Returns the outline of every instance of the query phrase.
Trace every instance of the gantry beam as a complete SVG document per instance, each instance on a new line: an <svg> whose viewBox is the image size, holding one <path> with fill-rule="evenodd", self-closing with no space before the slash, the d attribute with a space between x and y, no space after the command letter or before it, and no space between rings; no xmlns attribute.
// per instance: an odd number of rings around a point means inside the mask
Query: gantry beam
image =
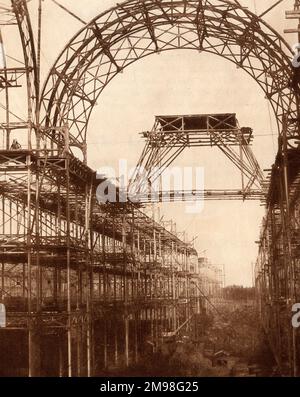
<svg viewBox="0 0 300 397"><path fill-rule="evenodd" d="M246 200L263 201L265 200L265 196L261 190L252 190L245 194L242 190L235 189L215 190L211 190L192 190L160 191L147 194L140 194L134 199L131 201L141 204L169 202L167 203L178 202L185 202L204 201L211 200L209 201L230 200Z"/></svg>
<svg viewBox="0 0 300 397"><path fill-rule="evenodd" d="M225 0L207 1L192 0L186 1L152 0L145 1L131 0L116 6L100 15L82 29L67 46L52 68L43 90L41 104L42 125L44 126L44 137L46 142L55 140L50 131L64 125L69 125L71 147L80 148L86 157L87 122L102 92L116 74L138 60L154 53L171 50L189 49L216 54L235 63L252 77L259 85L272 106L278 125L278 131L280 135L284 115L288 121L288 140L299 136L298 124L292 121L298 119L297 99L299 94L299 84L295 78L295 72L290 63L292 52L282 37L261 19L237 2L229 2ZM87 98L84 108L81 98Z"/></svg>
<svg viewBox="0 0 300 397"><path fill-rule="evenodd" d="M221 192L216 190L199 192L188 192L180 192L169 194L170 201L177 200L184 196L183 201L189 197L193 199L234 199L253 199L264 198L264 175L250 147L254 135L250 128L240 128L235 114L210 114L212 115L156 116L154 125L151 131L141 133L146 141L145 146L129 184L131 195L135 192L139 196L143 196L142 202L147 199L155 188L167 169L181 153L190 148L215 147L222 151L225 155L241 172L242 188L236 191L230 190ZM161 186L157 192L157 201L166 201L168 193L159 191L165 187Z"/></svg>

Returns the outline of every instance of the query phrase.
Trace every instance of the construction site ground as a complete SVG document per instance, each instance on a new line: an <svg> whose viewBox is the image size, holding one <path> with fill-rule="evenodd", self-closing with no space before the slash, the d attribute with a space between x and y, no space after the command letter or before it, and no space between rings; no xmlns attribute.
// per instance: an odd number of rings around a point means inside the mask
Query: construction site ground
<svg viewBox="0 0 300 397"><path fill-rule="evenodd" d="M276 376L276 366L266 338L258 320L257 309L253 303L228 303L218 306L218 312L212 311L202 316L201 323L201 337L194 341L188 334L178 336L176 339L165 341L159 351L154 354L145 353L139 364L130 368L124 373L115 373L115 375L133 376L140 374L147 376L183 376L206 377L251 377Z"/></svg>

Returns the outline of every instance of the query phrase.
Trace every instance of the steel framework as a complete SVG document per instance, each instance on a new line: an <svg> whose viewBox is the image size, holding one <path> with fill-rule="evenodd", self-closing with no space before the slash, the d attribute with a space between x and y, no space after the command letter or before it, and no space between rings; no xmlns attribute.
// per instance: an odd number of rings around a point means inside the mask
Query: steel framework
<svg viewBox="0 0 300 397"><path fill-rule="evenodd" d="M61 148L65 143L60 129L68 125L70 147L80 148L86 160L86 141L89 121L92 110L99 101L99 97L104 89L114 77L132 63L151 54L171 50L188 49L215 54L229 60L248 73L260 86L273 107L280 134L283 121L287 120L288 134L290 140L298 136L298 90L299 84L290 61L291 50L282 37L259 17L235 2L224 0L211 1L207 0L131 0L120 4L95 18L85 26L79 32L69 43L61 54L51 70L43 89L41 101L42 136L49 139Z"/></svg>
<svg viewBox="0 0 300 397"><path fill-rule="evenodd" d="M10 339L6 331L15 333L15 340L22 340L28 354L20 365L13 360L11 364L24 370L18 374L74 376L98 374L110 367L137 361L141 350L150 345L156 351L165 333L179 334L183 329L191 330L202 313L201 279L197 267L197 254L191 245L150 217L134 205L99 205L96 201L97 180L94 171L87 166L87 144L88 122L103 90L116 75L132 63L149 55L169 50L188 49L215 54L231 61L250 75L260 86L273 107L278 126L283 164L280 170L284 176L288 148L299 138L298 92L299 84L297 74L290 62L291 50L284 40L268 24L235 1L215 0L129 0L101 14L85 25L68 44L51 69L42 90L40 80L40 45L42 1L39 1L39 27L36 47L26 0L11 0L12 7L3 11L10 23L18 26L23 52L24 65L20 68L4 64L0 72L2 93L5 97L6 118L2 126L4 133L4 148L0 152L1 179L0 183L1 205L0 238L1 276L1 299L7 306L8 329L0 335L8 343ZM28 107L26 120L12 119L9 107L9 92L17 87L25 74ZM25 132L27 139L26 147L16 150L11 146L11 132L16 129ZM285 194L280 210L286 225L289 202ZM74 148L81 149L83 162L74 157ZM52 352L45 358L45 350ZM287 268L292 269L290 259Z"/></svg>
<svg viewBox="0 0 300 397"><path fill-rule="evenodd" d="M269 191L266 204L267 210L263 222L259 244L259 253L256 265L256 279L258 295L258 302L260 306L262 322L269 338L280 373L295 376L299 376L299 361L300 357L299 348L299 334L296 329L291 326L292 305L300 300L300 285L299 272L300 268L299 255L299 194L300 190L299 179L300 172L299 163L299 145L295 148L290 148L288 144L288 122L284 120L282 133L279 142L279 150L269 176ZM299 11L300 3L296 0L293 11L286 11L287 19L300 19ZM299 24L297 29L287 29L285 33L298 33L298 38L300 38ZM299 123L299 117L295 122Z"/></svg>
<svg viewBox="0 0 300 397"><path fill-rule="evenodd" d="M286 160L282 154L278 157L270 175L270 188L267 203L267 212L263 222L259 244L259 253L256 265L256 279L260 309L264 327L270 338L271 346L281 373L297 376L299 372L299 336L297 332L291 325L292 305L300 300L300 283L299 272L300 268L299 253L299 198L300 186L299 149L289 149ZM285 176L282 170L286 161L288 166L288 193L289 203L287 207L286 203Z"/></svg>
<svg viewBox="0 0 300 397"><path fill-rule="evenodd" d="M147 131L142 133L146 143L133 175L129 184L129 190L139 196L140 202L144 200L151 201L151 193L156 201L165 201L168 197L168 192L161 192L161 183L164 176L164 172L184 150L191 148L216 147L241 171L241 189L235 189L198 191L191 188L190 192L174 191L170 192L169 201L183 200L223 199L264 199L264 175L254 155L250 146L253 136L253 131L249 128L240 128L235 114L213 114L211 115L165 116L156 116L154 125L151 131Z"/></svg>

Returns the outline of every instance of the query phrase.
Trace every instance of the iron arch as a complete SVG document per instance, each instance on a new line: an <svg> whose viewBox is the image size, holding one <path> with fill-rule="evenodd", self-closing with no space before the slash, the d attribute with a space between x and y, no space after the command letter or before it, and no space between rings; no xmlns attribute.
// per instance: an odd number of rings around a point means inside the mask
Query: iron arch
<svg viewBox="0 0 300 397"><path fill-rule="evenodd" d="M126 67L140 59L158 52L181 49L189 49L216 54L233 62L249 74L261 87L272 106L277 122L279 135L282 130L282 123L286 125L289 138L298 137L298 83L295 79L295 71L291 62L292 53L290 47L280 35L264 21L234 0L128 0L96 17L80 30L64 49L51 70L45 83L41 98L40 107L44 136L57 143L62 139L61 129L68 126L70 147L78 147L86 154L86 141L89 118L102 92L112 79Z"/></svg>

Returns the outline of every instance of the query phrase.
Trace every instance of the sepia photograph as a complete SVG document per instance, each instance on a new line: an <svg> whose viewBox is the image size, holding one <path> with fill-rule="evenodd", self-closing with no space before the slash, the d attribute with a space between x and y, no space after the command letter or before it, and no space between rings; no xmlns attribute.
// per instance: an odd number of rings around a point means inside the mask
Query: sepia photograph
<svg viewBox="0 0 300 397"><path fill-rule="evenodd" d="M129 395L141 392L200 392L202 379L243 378L300 378L300 0L119 0L0 0L0 386L7 378L23 379L90 378L97 392L121 392Z"/></svg>

